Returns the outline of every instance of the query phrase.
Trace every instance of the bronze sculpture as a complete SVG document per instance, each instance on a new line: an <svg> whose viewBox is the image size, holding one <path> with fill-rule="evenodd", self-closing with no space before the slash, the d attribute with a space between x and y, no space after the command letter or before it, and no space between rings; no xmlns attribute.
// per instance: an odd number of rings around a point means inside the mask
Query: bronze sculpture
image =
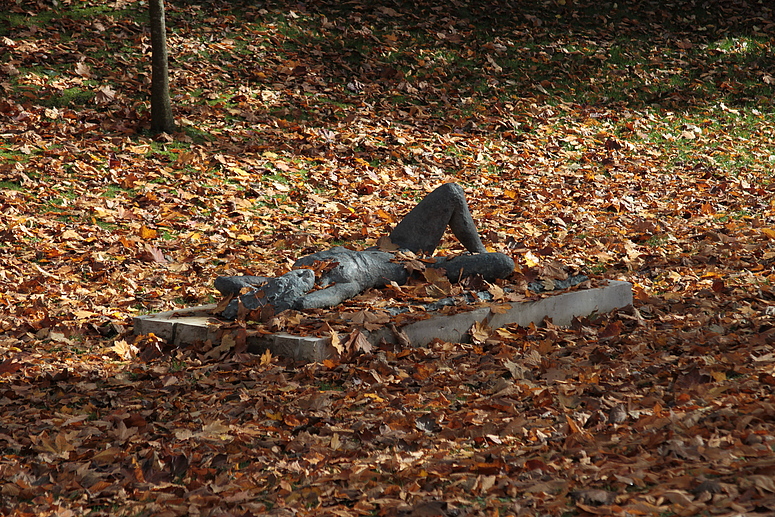
<svg viewBox="0 0 775 517"><path fill-rule="evenodd" d="M334 306L370 288L383 286L393 282L404 284L411 274L400 262L393 261L393 253L374 248L356 251L339 246L303 257L294 263L292 271L277 278L253 276L223 276L216 279L215 286L223 295L237 297L231 301L221 315L228 319L236 318L240 301L248 311L272 304L275 314L290 308L299 310ZM477 231L462 188L454 183L446 183L429 194L403 218L389 236L390 241L400 249L424 255L433 255L447 227L471 254L452 257L435 257L428 267L443 268L448 279L453 282L477 274L489 281L508 277L514 270L514 261L505 254L487 252ZM317 260L337 264L321 276L318 282L322 289L312 291L315 284L315 274L310 268ZM246 287L252 290L244 293Z"/></svg>

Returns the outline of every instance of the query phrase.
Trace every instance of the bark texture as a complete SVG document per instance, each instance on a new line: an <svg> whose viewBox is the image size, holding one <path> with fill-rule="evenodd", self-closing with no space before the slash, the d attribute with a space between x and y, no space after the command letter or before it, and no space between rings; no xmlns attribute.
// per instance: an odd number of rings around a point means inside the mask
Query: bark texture
<svg viewBox="0 0 775 517"><path fill-rule="evenodd" d="M155 133L165 132L170 133L175 132L175 126L172 111L169 88L168 55L166 40L166 26L163 0L149 0L150 14L152 51L151 120L151 131Z"/></svg>

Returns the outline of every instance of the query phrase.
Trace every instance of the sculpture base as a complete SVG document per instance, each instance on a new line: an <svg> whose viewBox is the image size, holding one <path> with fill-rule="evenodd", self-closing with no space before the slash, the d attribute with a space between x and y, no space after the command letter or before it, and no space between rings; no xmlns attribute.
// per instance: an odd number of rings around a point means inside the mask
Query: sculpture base
<svg viewBox="0 0 775 517"><path fill-rule="evenodd" d="M512 303L510 310L494 312L487 306L450 315L436 314L429 318L404 325L400 329L413 346L423 346L435 339L451 342L465 342L470 340L470 329L476 323L485 322L492 330L511 324L526 326L532 324L540 325L548 316L555 325L568 326L575 317L585 317L595 312L604 313L630 305L633 301L632 286L629 282L609 281L607 285L600 287L562 292L533 301ZM152 333L178 346L184 346L209 340L213 343L221 343L225 336L235 331L211 315L214 305L196 307L135 317L134 322L134 334ZM336 356L329 337L297 336L286 333L267 334L258 330L247 329L245 337L249 352L261 354L268 349L274 355L304 362L317 362ZM374 345L381 340L392 342L396 339L392 330L386 327L369 333L363 332Z"/></svg>

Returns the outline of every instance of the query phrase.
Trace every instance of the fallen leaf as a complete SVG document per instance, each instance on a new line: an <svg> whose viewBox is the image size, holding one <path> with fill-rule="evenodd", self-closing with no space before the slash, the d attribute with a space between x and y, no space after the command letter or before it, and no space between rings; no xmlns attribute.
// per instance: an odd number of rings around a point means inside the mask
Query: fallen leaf
<svg viewBox="0 0 775 517"><path fill-rule="evenodd" d="M142 226L139 231L139 236L144 240L149 240L154 239L158 236L158 232L156 230L149 228L145 226Z"/></svg>
<svg viewBox="0 0 775 517"><path fill-rule="evenodd" d="M83 61L79 61L75 66L75 73L83 78L90 79L92 75L90 67L85 63Z"/></svg>
<svg viewBox="0 0 775 517"><path fill-rule="evenodd" d="M96 91L95 100L96 104L108 104L114 102L116 93L109 85L103 85Z"/></svg>
<svg viewBox="0 0 775 517"><path fill-rule="evenodd" d="M469 331L471 335L474 342L478 344L483 344L489 337L492 331L486 321L478 321L474 323Z"/></svg>

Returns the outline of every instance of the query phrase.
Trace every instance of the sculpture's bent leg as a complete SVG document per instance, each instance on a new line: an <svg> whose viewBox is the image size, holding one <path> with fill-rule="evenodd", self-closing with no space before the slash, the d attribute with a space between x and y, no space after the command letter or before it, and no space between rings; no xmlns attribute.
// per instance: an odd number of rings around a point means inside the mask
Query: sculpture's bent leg
<svg viewBox="0 0 775 517"><path fill-rule="evenodd" d="M436 268L444 268L448 279L452 282L456 282L463 278L480 274L486 280L491 282L499 278L507 278L514 270L514 261L508 256L501 253L482 253L471 255L463 255L451 258L437 257L435 263L429 266Z"/></svg>
<svg viewBox="0 0 775 517"><path fill-rule="evenodd" d="M449 183L440 186L428 195L413 209L403 218L389 236L393 243L416 253L432 254L438 245L447 226L468 251L475 253L485 253L486 249L480 238L466 201L464 191L458 184Z"/></svg>

